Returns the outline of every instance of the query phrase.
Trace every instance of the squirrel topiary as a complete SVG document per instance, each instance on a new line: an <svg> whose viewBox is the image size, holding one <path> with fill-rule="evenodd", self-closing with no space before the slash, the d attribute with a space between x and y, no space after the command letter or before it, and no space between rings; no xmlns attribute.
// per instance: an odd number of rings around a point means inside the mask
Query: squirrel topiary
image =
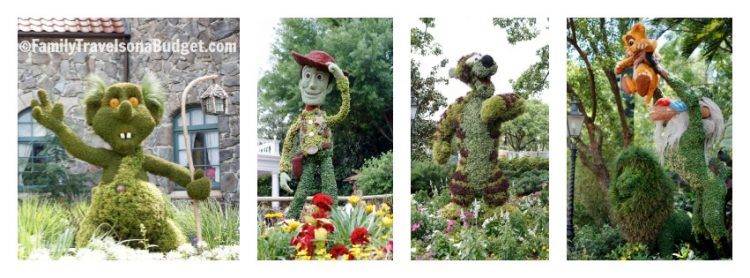
<svg viewBox="0 0 750 278"><path fill-rule="evenodd" d="M92 188L92 201L76 236L76 246L85 247L96 232L110 232L118 240L133 247L162 251L169 251L186 242L186 237L171 219L168 211L169 201L155 185L148 182L147 172L165 177L187 188L189 197L196 200L206 199L210 191L210 181L198 170L192 183L188 169L150 154L144 153L141 143L148 137L162 118L164 110L163 90L156 79L147 74L141 85L130 83L119 83L108 86L100 79L93 76L89 77L90 89L84 99L86 122L100 138L109 144L110 148L98 148L87 145L76 133L65 124L63 106L61 101L53 105L44 90L38 90L38 100L32 100L32 114L35 120L58 136L66 151L76 158L103 168L102 180Z"/></svg>
<svg viewBox="0 0 750 278"><path fill-rule="evenodd" d="M494 95L495 89L490 79L497 71L498 66L491 56L473 53L460 58L455 68L450 70L450 75L471 87L471 91L451 104L443 114L433 138L432 157L437 164L445 164L452 153L451 144L453 139L457 140L460 156L456 169L449 182L452 202L461 206L469 206L477 196L482 198L492 206L499 206L505 203L508 197L509 182L499 165L498 154L500 126L503 122L511 120L525 112L525 101L515 93Z"/></svg>

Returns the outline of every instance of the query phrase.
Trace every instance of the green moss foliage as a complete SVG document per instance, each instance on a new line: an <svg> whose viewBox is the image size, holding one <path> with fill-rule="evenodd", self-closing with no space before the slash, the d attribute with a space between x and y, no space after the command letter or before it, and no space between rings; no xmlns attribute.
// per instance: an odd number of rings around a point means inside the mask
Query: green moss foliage
<svg viewBox="0 0 750 278"><path fill-rule="evenodd" d="M660 165L654 154L640 147L630 147L622 152L617 160L616 176L611 185L609 193L610 209L617 222L621 226L625 238L632 243L642 242L652 244L654 243L665 222L672 215L674 186Z"/></svg>
<svg viewBox="0 0 750 278"><path fill-rule="evenodd" d="M678 78L663 78L674 91L688 106L689 124L681 139L678 151L667 158L671 168L691 186L696 195L695 202L693 208L692 226L694 234L709 237L717 244L728 234L724 222L724 203L727 190L723 178L727 174L721 171L718 177L710 171L705 161L704 148L705 135L700 108L699 98L708 94L705 88L691 86Z"/></svg>
<svg viewBox="0 0 750 278"><path fill-rule="evenodd" d="M338 193L333 165L332 136L331 126L341 122L348 114L350 110L350 102L349 81L347 77L342 76L336 79L337 88L341 94L342 102L339 110L335 115L329 116L321 109L306 110L302 112L287 132L282 148L280 163L280 171L288 174L291 170L291 160L294 150L300 150L304 155L303 168L294 197L287 213L288 218L298 218L307 196L320 192L326 193L335 200Z"/></svg>
<svg viewBox="0 0 750 278"><path fill-rule="evenodd" d="M141 144L151 133L163 114L163 90L155 78L147 77L141 86L122 82L107 87L101 79L91 76L88 80L90 88L83 101L86 107L86 120L97 135L109 144L110 148L96 148L86 145L77 134L64 124L63 105L59 102L53 105L44 90L38 91L38 100L32 100L32 116L41 124L55 133L67 152L79 159L103 168L101 181L92 190L92 203L76 236L76 245L80 247L86 246L96 232L111 232L116 239L132 246L151 250L170 251L187 239L171 220L167 208L168 204L160 190L148 181L147 172L166 177L188 189L188 195L195 200L207 199L210 191L210 182L199 170L191 180L189 171L180 165L144 153Z"/></svg>
<svg viewBox="0 0 750 278"><path fill-rule="evenodd" d="M458 99L448 107L437 127L433 140L433 160L439 164L444 164L451 155L451 142L455 140L460 156L456 169L448 184L452 196L452 202L461 206L468 206L476 197L483 198L489 205L498 206L504 204L508 197L508 190L510 183L503 173L498 160L498 145L499 129L502 122L515 118L526 110L524 101L514 94L493 96L495 89L489 78L497 71L497 64L485 65L469 58L481 56L475 52L461 58L453 71L454 77L471 86L471 91L464 97Z"/></svg>

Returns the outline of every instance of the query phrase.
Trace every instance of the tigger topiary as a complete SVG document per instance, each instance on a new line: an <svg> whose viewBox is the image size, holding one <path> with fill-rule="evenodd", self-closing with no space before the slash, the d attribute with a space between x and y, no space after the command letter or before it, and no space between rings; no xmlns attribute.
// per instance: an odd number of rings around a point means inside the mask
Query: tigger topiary
<svg viewBox="0 0 750 278"><path fill-rule="evenodd" d="M443 114L433 138L432 156L434 161L440 165L446 163L451 154L451 141L456 138L460 156L456 170L448 184L450 189L452 202L461 206L468 206L477 198L483 198L485 202L491 206L502 206L507 200L509 183L498 163L498 154L500 126L503 122L511 120L525 112L525 100L513 93L494 95L495 89L490 79L497 71L498 67L491 56L472 53L461 57L455 68L450 70L450 76L458 79L471 87L471 91L451 104Z"/></svg>

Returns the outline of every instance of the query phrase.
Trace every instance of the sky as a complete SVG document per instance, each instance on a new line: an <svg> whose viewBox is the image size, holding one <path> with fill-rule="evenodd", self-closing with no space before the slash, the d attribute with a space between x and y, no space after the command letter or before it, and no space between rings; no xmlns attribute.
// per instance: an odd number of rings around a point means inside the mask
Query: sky
<svg viewBox="0 0 750 278"><path fill-rule="evenodd" d="M438 74L448 78L448 69L454 65L461 56L473 52L491 55L498 64L498 71L492 78L496 88L496 93L503 93L512 92L512 87L508 80L516 79L532 64L538 61L536 51L548 43L548 31L543 27L547 25L547 18L537 18L537 27L541 33L534 39L511 45L507 42L505 30L493 25L490 17L483 18L461 17L447 17L435 19L436 27L429 30L437 42L441 44L444 56L438 57L418 57L422 64L422 72L426 75L432 65L438 64L442 58L449 58L448 65ZM258 19L255 23L255 33L252 55L260 63L256 73L258 77L271 68L271 50L276 38L275 29L280 22L279 18ZM457 98L464 95L469 91L469 87L456 79L450 79L449 85L439 85L437 89L444 94L450 103ZM416 17L408 21L409 26L423 28L423 24ZM549 89L536 96L544 102L548 103ZM432 116L437 120L442 113L442 109ZM396 60L395 63L410 61L400 61Z"/></svg>
<svg viewBox="0 0 750 278"><path fill-rule="evenodd" d="M546 18L537 18L537 27L541 32L535 39L511 45L507 42L505 30L492 24L492 18L456 17L436 18L435 27L428 30L442 47L443 57L429 57L415 56L421 63L421 71L424 75L428 74L431 66L438 64L442 58L448 58L449 62L445 68L439 72L439 76L448 77L449 68L454 67L459 58L467 54L474 52L492 56L498 65L498 71L492 78L497 93L507 93L513 91L509 80L518 78L529 66L538 61L536 51L548 43L548 31L543 27L547 25ZM455 99L466 94L470 89L467 85L456 79L451 78L448 85L438 85L438 90L448 99L448 103L452 103ZM409 22L410 27L424 28L423 23L417 17ZM538 98L548 104L548 89L539 93ZM444 110L441 110L434 114L433 118L438 119Z"/></svg>

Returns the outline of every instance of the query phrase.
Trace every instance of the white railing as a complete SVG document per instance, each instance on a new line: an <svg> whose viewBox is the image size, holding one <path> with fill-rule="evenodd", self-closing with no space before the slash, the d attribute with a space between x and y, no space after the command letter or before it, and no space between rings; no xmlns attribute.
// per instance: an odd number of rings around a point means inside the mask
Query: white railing
<svg viewBox="0 0 750 278"><path fill-rule="evenodd" d="M280 141L275 138L273 139L258 139L258 154L263 154L268 155L279 156L280 154L279 147Z"/></svg>
<svg viewBox="0 0 750 278"><path fill-rule="evenodd" d="M547 151L514 151L500 150L499 155L502 157L506 157L509 159L519 158L526 157L532 157L549 158L549 152Z"/></svg>

